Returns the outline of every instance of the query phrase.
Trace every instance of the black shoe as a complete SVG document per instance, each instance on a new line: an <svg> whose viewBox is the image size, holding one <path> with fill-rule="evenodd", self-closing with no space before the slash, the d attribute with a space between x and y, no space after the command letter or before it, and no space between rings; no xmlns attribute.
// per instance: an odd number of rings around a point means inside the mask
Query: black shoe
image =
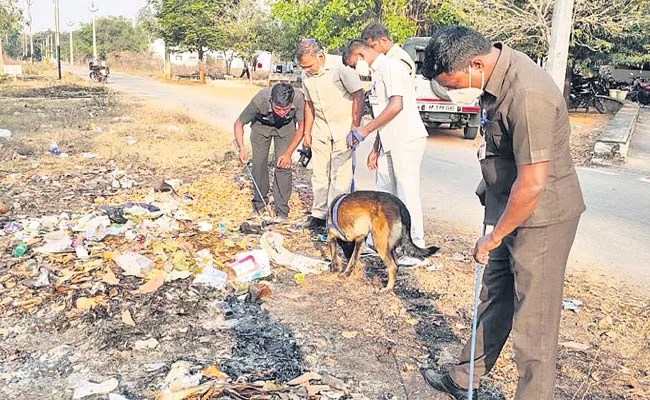
<svg viewBox="0 0 650 400"><path fill-rule="evenodd" d="M303 225L303 228L309 229L313 231L323 230L326 226L326 221L323 219L310 216L307 220Z"/></svg>
<svg viewBox="0 0 650 400"><path fill-rule="evenodd" d="M425 380L430 386L438 391L448 394L455 400L464 400L468 399L468 390L460 387L454 382L448 374L440 374L430 369L424 369L421 371ZM473 391L473 398L478 400L476 388Z"/></svg>

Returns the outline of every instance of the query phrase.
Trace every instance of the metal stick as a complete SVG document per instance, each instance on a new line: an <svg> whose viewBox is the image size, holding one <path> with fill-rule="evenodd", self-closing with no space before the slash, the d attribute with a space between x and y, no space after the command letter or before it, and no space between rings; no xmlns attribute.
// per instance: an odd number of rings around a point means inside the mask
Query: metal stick
<svg viewBox="0 0 650 400"><path fill-rule="evenodd" d="M264 205L268 213L269 211L269 215L273 216L269 207L265 200L253 175L252 171L250 167L252 161L248 161L245 165L247 171L256 190L256 191ZM237 140L233 140L233 143L237 151L240 151L240 149L236 141Z"/></svg>
<svg viewBox="0 0 650 400"><path fill-rule="evenodd" d="M478 314L481 279L481 274L483 265L477 262L476 270L473 311L472 330L471 336L470 359L469 381L468 396L468 400L473 400L473 387L475 364L476 340L477 334ZM486 226L484 223L482 231L482 236L485 236L486 232Z"/></svg>

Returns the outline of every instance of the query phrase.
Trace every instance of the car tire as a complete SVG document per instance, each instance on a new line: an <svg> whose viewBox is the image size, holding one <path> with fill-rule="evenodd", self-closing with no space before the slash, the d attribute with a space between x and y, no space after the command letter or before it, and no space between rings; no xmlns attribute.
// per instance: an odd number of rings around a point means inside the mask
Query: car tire
<svg viewBox="0 0 650 400"><path fill-rule="evenodd" d="M475 139L478 133L479 127L468 126L464 126L464 139L471 140Z"/></svg>

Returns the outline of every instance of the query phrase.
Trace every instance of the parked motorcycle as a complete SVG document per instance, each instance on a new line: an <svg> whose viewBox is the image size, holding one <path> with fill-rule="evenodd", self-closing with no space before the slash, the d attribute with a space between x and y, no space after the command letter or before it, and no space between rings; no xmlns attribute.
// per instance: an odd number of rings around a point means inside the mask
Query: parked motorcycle
<svg viewBox="0 0 650 400"><path fill-rule="evenodd" d="M645 81L641 78L636 78L632 86L630 87L628 95L628 99L634 102L637 102L643 106L650 105L650 83Z"/></svg>
<svg viewBox="0 0 650 400"><path fill-rule="evenodd" d="M588 113L591 106L595 107L598 112L603 114L607 111L602 101L598 96L601 95L606 94L608 89L604 81L598 78L586 78L579 75L575 75L571 83L571 91L569 95L569 108L576 110L579 108L585 108Z"/></svg>
<svg viewBox="0 0 650 400"><path fill-rule="evenodd" d="M100 64L95 63L91 61L89 64L90 74L89 76L92 81L102 83L106 83L110 75L110 70L107 66Z"/></svg>

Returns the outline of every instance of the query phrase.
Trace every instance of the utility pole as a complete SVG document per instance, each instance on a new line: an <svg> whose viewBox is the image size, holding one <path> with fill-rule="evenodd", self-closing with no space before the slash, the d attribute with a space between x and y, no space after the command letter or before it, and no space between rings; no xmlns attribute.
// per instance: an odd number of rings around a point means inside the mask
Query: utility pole
<svg viewBox="0 0 650 400"><path fill-rule="evenodd" d="M33 4L34 0L26 0L27 5L28 9L28 16L30 43L30 56L31 62L33 65L34 58L33 53L34 55L34 48L32 30L32 24L31 5Z"/></svg>
<svg viewBox="0 0 650 400"><path fill-rule="evenodd" d="M552 77L556 84L563 93L566 74L568 57L568 53L572 28L572 23L574 0L556 0L554 6L552 21L551 42L549 52L549 57L547 67L547 71Z"/></svg>
<svg viewBox="0 0 650 400"><path fill-rule="evenodd" d="M89 10L92 14L92 19L93 37L92 35L93 41L93 57L95 62L98 62L98 60L96 42L96 12L98 11L98 7L95 5L95 1L91 0L91 4L89 8Z"/></svg>
<svg viewBox="0 0 650 400"><path fill-rule="evenodd" d="M69 36L70 58L70 65L74 65L74 61L73 44L73 29L74 22L70 19L67 23L67 24L70 28Z"/></svg>
<svg viewBox="0 0 650 400"><path fill-rule="evenodd" d="M60 80L62 79L61 62L60 33L60 23L59 25L60 20L59 15L59 0L54 0L55 10L55 35L56 55L57 61L58 79Z"/></svg>

